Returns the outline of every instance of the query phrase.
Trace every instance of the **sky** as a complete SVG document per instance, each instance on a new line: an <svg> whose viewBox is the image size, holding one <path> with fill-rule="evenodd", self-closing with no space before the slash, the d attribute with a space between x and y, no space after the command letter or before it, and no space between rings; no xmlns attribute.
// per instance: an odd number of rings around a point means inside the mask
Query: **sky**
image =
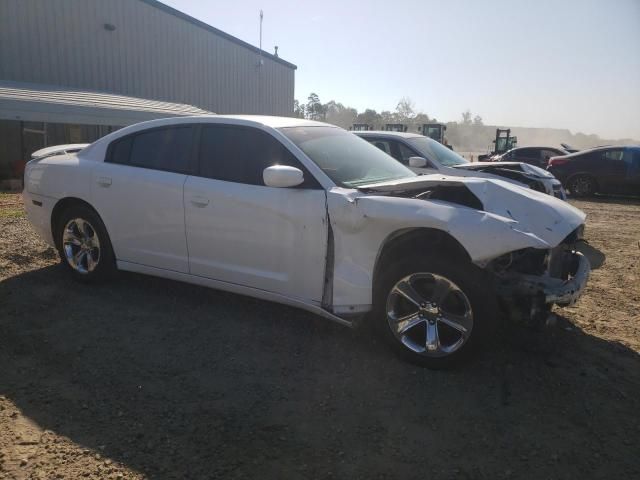
<svg viewBox="0 0 640 480"><path fill-rule="evenodd" d="M310 92L316 92L323 103L334 100L362 111L366 108L393 111L401 97L411 98L416 109L442 121L459 120L466 109L481 116L485 123L504 126L568 128L573 132L594 133L604 138L640 138L640 0L440 0L359 0L290 1L286 0L162 0L167 4L254 45L259 45L259 10L264 10L262 49L272 53L277 44L281 58L297 65L294 97L305 103Z"/></svg>

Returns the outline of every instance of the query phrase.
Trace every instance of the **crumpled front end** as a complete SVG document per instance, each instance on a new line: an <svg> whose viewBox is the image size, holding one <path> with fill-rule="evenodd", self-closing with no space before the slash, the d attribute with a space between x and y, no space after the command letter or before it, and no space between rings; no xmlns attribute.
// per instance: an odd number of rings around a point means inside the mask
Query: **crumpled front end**
<svg viewBox="0 0 640 480"><path fill-rule="evenodd" d="M573 305L580 297L586 287L591 269L589 261L577 248L582 239L585 226L581 225L556 247L546 250L529 248L510 253L495 259L487 265L487 269L495 276L496 292L509 317L534 325L546 321L552 305L567 306Z"/></svg>
<svg viewBox="0 0 640 480"><path fill-rule="evenodd" d="M361 187L358 191L336 187L328 192L327 205L332 231L332 249L331 292L326 302L337 315L370 311L376 264L385 246L396 239L411 232L428 230L441 232L461 247L465 254L461 260L468 260L478 268L489 269L496 284L496 292L510 312L519 311L524 318L538 317L538 312L549 312L550 305L571 303L579 297L588 276L588 266L574 250L583 227L586 215L567 203L545 194L497 180L436 175L427 175Z"/></svg>

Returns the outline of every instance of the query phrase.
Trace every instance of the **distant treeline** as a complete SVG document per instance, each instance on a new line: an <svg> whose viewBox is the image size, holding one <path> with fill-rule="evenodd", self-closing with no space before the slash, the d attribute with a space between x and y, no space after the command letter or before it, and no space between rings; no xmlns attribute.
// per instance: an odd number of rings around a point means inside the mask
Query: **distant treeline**
<svg viewBox="0 0 640 480"><path fill-rule="evenodd" d="M480 152L487 151L495 137L496 128L511 128L511 134L517 136L519 146L559 146L562 142L579 149L583 149L603 145L617 145L640 144L640 141L632 139L603 139L594 134L572 133L567 129L518 127L485 125L481 117L468 111L462 113L460 121L444 122L447 126L446 139L457 151ZM406 124L409 132L418 133L422 124L439 122L436 118L422 112L417 112L411 99L403 97L398 103L394 112L386 111L378 112L372 109L366 109L362 112L332 100L323 104L316 93L311 93L304 104L295 99L294 106L294 117L323 121L348 129L355 123L367 124L376 129L383 129L386 123Z"/></svg>

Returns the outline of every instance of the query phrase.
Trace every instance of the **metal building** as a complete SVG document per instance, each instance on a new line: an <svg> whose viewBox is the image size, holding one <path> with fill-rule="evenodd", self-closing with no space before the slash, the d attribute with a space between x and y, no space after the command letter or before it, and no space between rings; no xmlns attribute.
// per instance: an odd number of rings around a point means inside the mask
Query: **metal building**
<svg viewBox="0 0 640 480"><path fill-rule="evenodd" d="M0 0L0 145L0 180L15 175L15 162L24 161L35 148L73 140L89 141L111 129L139 121L141 117L191 114L201 112L291 115L294 101L294 78L296 66L155 0ZM95 95L98 118L89 123L86 115L73 116L73 108L79 97L88 98ZM149 110L146 99L165 103L157 112ZM126 96L129 114L124 114L119 96ZM91 135L78 133L92 126L100 126ZM20 145L6 143L16 143L15 131L21 132ZM69 108L60 107L68 96ZM58 101L49 103L53 91Z"/></svg>

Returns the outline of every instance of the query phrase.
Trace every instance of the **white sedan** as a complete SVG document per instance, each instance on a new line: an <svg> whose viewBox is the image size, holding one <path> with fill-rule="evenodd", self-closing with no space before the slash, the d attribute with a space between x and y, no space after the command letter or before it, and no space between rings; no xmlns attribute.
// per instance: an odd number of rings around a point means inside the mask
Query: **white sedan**
<svg viewBox="0 0 640 480"><path fill-rule="evenodd" d="M60 147L30 161L26 166L24 200L29 219L45 240L58 249L64 266L79 281L101 280L119 269L184 281L296 306L348 326L364 318L402 357L433 368L447 366L463 357L489 336L498 318L544 322L552 304L569 305L578 299L589 274L589 262L573 248L582 232L585 215L564 201L499 180L435 175L419 176L375 147L345 130L322 123L288 118L248 116L208 116L150 121L119 130L74 153Z"/></svg>

